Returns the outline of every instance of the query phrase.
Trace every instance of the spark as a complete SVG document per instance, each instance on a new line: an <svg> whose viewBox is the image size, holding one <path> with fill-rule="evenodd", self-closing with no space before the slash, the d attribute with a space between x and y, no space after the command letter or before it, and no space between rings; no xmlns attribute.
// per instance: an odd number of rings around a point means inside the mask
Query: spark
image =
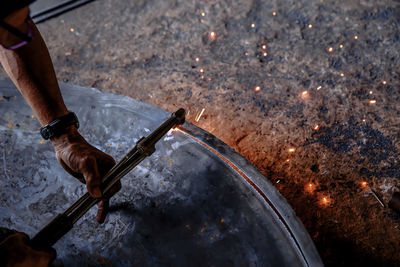
<svg viewBox="0 0 400 267"><path fill-rule="evenodd" d="M263 55L265 57L268 55L267 52L264 52Z"/></svg>
<svg viewBox="0 0 400 267"><path fill-rule="evenodd" d="M368 184L366 181L362 181L364 182L361 182L361 186L364 188L366 188Z"/></svg>
<svg viewBox="0 0 400 267"><path fill-rule="evenodd" d="M70 28L70 32L74 32L75 31L74 28Z"/></svg>
<svg viewBox="0 0 400 267"><path fill-rule="evenodd" d="M287 150L291 153L295 152L295 148L290 148Z"/></svg>
<svg viewBox="0 0 400 267"><path fill-rule="evenodd" d="M31 116L32 120L34 117L33 113Z"/></svg>
<svg viewBox="0 0 400 267"><path fill-rule="evenodd" d="M195 119L197 123L199 121L205 110L205 108L202 109L202 110L196 119Z"/></svg>
<svg viewBox="0 0 400 267"><path fill-rule="evenodd" d="M195 59L196 62L199 62L200 59L197 57Z"/></svg>
<svg viewBox="0 0 400 267"><path fill-rule="evenodd" d="M204 76L203 75L199 78L204 79Z"/></svg>
<svg viewBox="0 0 400 267"><path fill-rule="evenodd" d="M273 13L272 11L272 15L275 16L277 15L277 12L274 11Z"/></svg>
<svg viewBox="0 0 400 267"><path fill-rule="evenodd" d="M226 221L223 219L222 218L220 222L223 223Z"/></svg>
<svg viewBox="0 0 400 267"><path fill-rule="evenodd" d="M216 33L212 31L212 32L209 33L209 37L211 40L215 40L216 38Z"/></svg>
<svg viewBox="0 0 400 267"><path fill-rule="evenodd" d="M261 90L261 87L260 86L257 86L253 89L257 92Z"/></svg>
<svg viewBox="0 0 400 267"><path fill-rule="evenodd" d="M200 73L204 73L204 69L200 69Z"/></svg>
<svg viewBox="0 0 400 267"><path fill-rule="evenodd" d="M323 196L320 200L320 204L324 206L328 206L331 202L331 198L330 200L329 196Z"/></svg>
<svg viewBox="0 0 400 267"><path fill-rule="evenodd" d="M338 46L342 49L343 48L343 44L341 44Z"/></svg>
<svg viewBox="0 0 400 267"><path fill-rule="evenodd" d="M357 34L356 36L355 34L354 39L357 40L358 38Z"/></svg>
<svg viewBox="0 0 400 267"><path fill-rule="evenodd" d="M317 125L314 127L314 131L315 129L316 131L319 129L319 125Z"/></svg>
<svg viewBox="0 0 400 267"><path fill-rule="evenodd" d="M318 86L316 90L320 90L322 87L323 86Z"/></svg>
<svg viewBox="0 0 400 267"><path fill-rule="evenodd" d="M202 12L201 15L203 17L205 17L206 14L204 13L206 12Z"/></svg>
<svg viewBox="0 0 400 267"><path fill-rule="evenodd" d="M307 193L312 193L314 192L316 188L314 184L310 182L311 183L308 183L305 187L305 191L309 192Z"/></svg>
<svg viewBox="0 0 400 267"><path fill-rule="evenodd" d="M370 100L369 103L372 104L376 104L376 100Z"/></svg>
<svg viewBox="0 0 400 267"><path fill-rule="evenodd" d="M303 91L301 95L301 99L302 97L304 99L309 97L309 92L307 91Z"/></svg>
<svg viewBox="0 0 400 267"><path fill-rule="evenodd" d="M334 48L333 47L329 47L328 50L329 53L333 53L334 52Z"/></svg>
<svg viewBox="0 0 400 267"><path fill-rule="evenodd" d="M264 43L264 45L262 45L262 49L265 50L267 49L267 47Z"/></svg>
<svg viewBox="0 0 400 267"><path fill-rule="evenodd" d="M385 85L388 83L386 81L382 81L382 84Z"/></svg>
<svg viewBox="0 0 400 267"><path fill-rule="evenodd" d="M369 91L369 94L373 94L373 91Z"/></svg>
<svg viewBox="0 0 400 267"><path fill-rule="evenodd" d="M200 19L200 22L203 23L205 21L202 19Z"/></svg>
<svg viewBox="0 0 400 267"><path fill-rule="evenodd" d="M366 119L363 119L362 122L366 122Z"/></svg>
<svg viewBox="0 0 400 267"><path fill-rule="evenodd" d="M255 24L253 22L251 25L251 28L255 28Z"/></svg>
<svg viewBox="0 0 400 267"><path fill-rule="evenodd" d="M313 27L312 24L309 24L308 27L309 28L311 29Z"/></svg>
<svg viewBox="0 0 400 267"><path fill-rule="evenodd" d="M343 77L345 76L344 73L341 73L340 76Z"/></svg>
<svg viewBox="0 0 400 267"><path fill-rule="evenodd" d="M286 162L289 162L290 160L291 159L286 159Z"/></svg>
<svg viewBox="0 0 400 267"><path fill-rule="evenodd" d="M248 52L245 52L245 56L248 56Z"/></svg>

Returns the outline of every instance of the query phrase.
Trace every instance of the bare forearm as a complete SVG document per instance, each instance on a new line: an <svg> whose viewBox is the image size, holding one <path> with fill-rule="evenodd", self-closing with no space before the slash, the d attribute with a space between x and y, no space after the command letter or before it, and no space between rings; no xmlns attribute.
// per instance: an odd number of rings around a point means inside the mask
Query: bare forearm
<svg viewBox="0 0 400 267"><path fill-rule="evenodd" d="M68 113L67 109L63 101L48 50L36 26L34 26L34 37L30 43L14 51L7 50L0 46L0 60L5 70L18 88L35 113L42 125L48 124L55 119Z"/></svg>

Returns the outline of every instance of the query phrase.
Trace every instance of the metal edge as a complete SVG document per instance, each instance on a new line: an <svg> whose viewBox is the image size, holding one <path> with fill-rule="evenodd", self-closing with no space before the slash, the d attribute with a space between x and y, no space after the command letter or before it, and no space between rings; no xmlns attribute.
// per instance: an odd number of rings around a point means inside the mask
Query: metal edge
<svg viewBox="0 0 400 267"><path fill-rule="evenodd" d="M223 160L247 182L250 188L264 200L270 209L276 216L276 221L281 223L282 229L286 230L288 235L292 238L292 243L302 257L304 266L324 266L317 250L312 240L304 226L287 201L264 175L246 159L233 149L213 135L194 125L187 122L180 129L182 133L190 137L210 151L218 156Z"/></svg>

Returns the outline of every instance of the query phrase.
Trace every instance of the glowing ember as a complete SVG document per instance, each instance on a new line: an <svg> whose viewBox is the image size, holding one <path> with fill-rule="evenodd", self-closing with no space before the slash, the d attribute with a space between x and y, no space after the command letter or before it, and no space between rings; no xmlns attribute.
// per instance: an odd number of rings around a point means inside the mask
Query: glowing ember
<svg viewBox="0 0 400 267"><path fill-rule="evenodd" d="M363 119L362 122L366 122L366 119Z"/></svg>
<svg viewBox="0 0 400 267"><path fill-rule="evenodd" d="M198 57L194 59L196 60L194 61L199 62L200 59Z"/></svg>
<svg viewBox="0 0 400 267"><path fill-rule="evenodd" d="M314 130L318 130L319 129L319 125L316 125L314 128Z"/></svg>
<svg viewBox="0 0 400 267"><path fill-rule="evenodd" d="M203 12L201 14L202 17L205 17L206 14Z"/></svg>
<svg viewBox="0 0 400 267"><path fill-rule="evenodd" d="M267 49L267 46L266 45L262 45L262 49L265 50Z"/></svg>
<svg viewBox="0 0 400 267"><path fill-rule="evenodd" d="M329 53L333 53L334 52L334 48L333 47L329 47L328 50Z"/></svg>
<svg viewBox="0 0 400 267"><path fill-rule="evenodd" d="M267 52L264 52L263 55L265 57L268 55Z"/></svg>
<svg viewBox="0 0 400 267"><path fill-rule="evenodd" d="M255 24L253 24L255 23L251 24L251 28L255 28Z"/></svg>
<svg viewBox="0 0 400 267"><path fill-rule="evenodd" d="M373 94L373 91L369 91L369 94Z"/></svg>
<svg viewBox="0 0 400 267"><path fill-rule="evenodd" d="M278 14L275 12L273 12L272 15L275 16Z"/></svg>
<svg viewBox="0 0 400 267"><path fill-rule="evenodd" d="M305 187L305 191L309 193L314 193L315 189L316 191L316 186L312 183L308 183Z"/></svg>
<svg viewBox="0 0 400 267"><path fill-rule="evenodd" d="M204 79L204 76L203 75L199 78Z"/></svg>
<svg viewBox="0 0 400 267"><path fill-rule="evenodd" d="M307 91L303 91L301 95L302 98L304 99L309 97L309 92Z"/></svg>
<svg viewBox="0 0 400 267"><path fill-rule="evenodd" d="M312 26L311 23L310 25L309 23L308 28L310 28L311 30Z"/></svg>
<svg viewBox="0 0 400 267"><path fill-rule="evenodd" d="M341 73L340 76L343 77L344 77L344 73Z"/></svg>
<svg viewBox="0 0 400 267"><path fill-rule="evenodd" d="M357 40L358 38L357 34L355 37L354 35L354 39Z"/></svg>
<svg viewBox="0 0 400 267"><path fill-rule="evenodd" d="M261 90L261 87L260 86L257 86L253 89L257 92Z"/></svg>
<svg viewBox="0 0 400 267"><path fill-rule="evenodd" d="M289 162L290 160L291 159L287 159L286 162Z"/></svg>
<svg viewBox="0 0 400 267"><path fill-rule="evenodd" d="M370 100L369 103L372 104L376 104L376 100Z"/></svg>
<svg viewBox="0 0 400 267"><path fill-rule="evenodd" d="M248 56L248 52L245 52L245 55Z"/></svg>
<svg viewBox="0 0 400 267"><path fill-rule="evenodd" d="M385 85L388 83L386 81L382 81L382 84Z"/></svg>
<svg viewBox="0 0 400 267"><path fill-rule="evenodd" d="M320 204L323 206L329 206L331 202L331 198L330 200L329 196L323 196L320 200Z"/></svg>
<svg viewBox="0 0 400 267"><path fill-rule="evenodd" d="M342 48L343 48L343 44L340 44L339 47Z"/></svg>
<svg viewBox="0 0 400 267"><path fill-rule="evenodd" d="M33 113L31 116L32 120L34 117Z"/></svg>
<svg viewBox="0 0 400 267"><path fill-rule="evenodd" d="M215 40L216 38L216 33L215 32L211 32L209 33L209 37L211 40Z"/></svg>
<svg viewBox="0 0 400 267"><path fill-rule="evenodd" d="M204 69L200 69L200 73L204 73Z"/></svg>
<svg viewBox="0 0 400 267"><path fill-rule="evenodd" d="M322 87L323 86L318 86L316 90L320 90Z"/></svg>
<svg viewBox="0 0 400 267"><path fill-rule="evenodd" d="M291 153L295 152L295 148L290 148L287 150Z"/></svg>
<svg viewBox="0 0 400 267"><path fill-rule="evenodd" d="M361 182L361 186L364 188L366 188L368 184L366 181L362 181L364 182Z"/></svg>
<svg viewBox="0 0 400 267"><path fill-rule="evenodd" d="M70 28L70 32L74 32L74 28Z"/></svg>

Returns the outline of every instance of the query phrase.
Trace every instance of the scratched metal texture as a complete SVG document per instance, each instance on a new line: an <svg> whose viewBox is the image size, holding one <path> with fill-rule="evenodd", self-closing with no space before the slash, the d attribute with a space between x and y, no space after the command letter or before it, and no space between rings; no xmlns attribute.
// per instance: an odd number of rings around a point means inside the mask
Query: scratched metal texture
<svg viewBox="0 0 400 267"><path fill-rule="evenodd" d="M261 173L242 157L216 138L197 127L186 123L184 130L216 151L211 150L192 138L180 132L169 133L156 146L157 151L149 158L145 160L122 180L123 189L112 199L110 214L103 225L95 223L96 208L92 209L75 224L74 228L54 245L58 255L54 266L246 266L321 266L322 262L308 234L286 201ZM52 146L49 142L42 143L38 130L40 126L32 111L10 81L5 80L0 83L0 226L21 230L32 236L54 217L65 210L86 191L85 187L65 172L56 160ZM167 118L169 114L154 107L127 97L106 93L90 88L61 84L63 95L68 108L77 114L81 123L80 133L93 145L111 155L119 161L141 136L146 136ZM221 156L241 170L241 174L224 161ZM251 182L246 181L243 175L247 176Z"/></svg>

